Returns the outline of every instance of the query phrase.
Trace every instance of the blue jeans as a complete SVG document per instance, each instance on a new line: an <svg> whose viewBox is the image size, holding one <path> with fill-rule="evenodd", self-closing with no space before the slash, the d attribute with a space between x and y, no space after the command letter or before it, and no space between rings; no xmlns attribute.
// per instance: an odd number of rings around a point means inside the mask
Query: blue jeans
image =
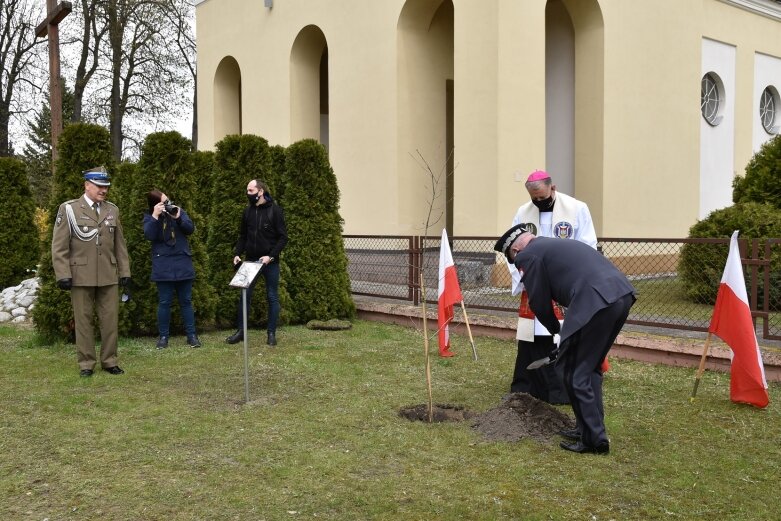
<svg viewBox="0 0 781 521"><path fill-rule="evenodd" d="M170 336L170 327L171 305L173 301L174 292L177 294L182 316L185 332L188 337L196 334L194 312L192 304L192 293L193 279L180 281L157 281L159 299L158 304L157 315L159 335L167 337Z"/></svg>
<svg viewBox="0 0 781 521"><path fill-rule="evenodd" d="M275 262L264 265L259 274L265 278L266 293L268 305L268 318L267 333L276 333L277 325L281 307L279 300L278 290L280 275L280 266L278 262ZM242 301L240 296L237 308L237 329L243 330L244 325L243 318ZM255 285L259 277L256 278L247 290L247 310L248 315L251 308L251 303ZM246 260L254 261L251 258Z"/></svg>

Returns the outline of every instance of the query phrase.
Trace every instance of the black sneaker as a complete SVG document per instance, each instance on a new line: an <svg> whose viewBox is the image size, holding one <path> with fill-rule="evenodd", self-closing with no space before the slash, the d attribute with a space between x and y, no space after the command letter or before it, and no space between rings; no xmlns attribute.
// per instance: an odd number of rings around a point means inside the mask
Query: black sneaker
<svg viewBox="0 0 781 521"><path fill-rule="evenodd" d="M158 349L164 349L168 347L168 337L166 336L160 336L157 342L156 347Z"/></svg>
<svg viewBox="0 0 781 521"><path fill-rule="evenodd" d="M187 343L190 347L194 348L198 348L201 347L201 343L198 338L197 335L194 334L187 337Z"/></svg>
<svg viewBox="0 0 781 521"><path fill-rule="evenodd" d="M275 333L268 333L267 342L268 346L275 346L277 345L277 341L275 335Z"/></svg>

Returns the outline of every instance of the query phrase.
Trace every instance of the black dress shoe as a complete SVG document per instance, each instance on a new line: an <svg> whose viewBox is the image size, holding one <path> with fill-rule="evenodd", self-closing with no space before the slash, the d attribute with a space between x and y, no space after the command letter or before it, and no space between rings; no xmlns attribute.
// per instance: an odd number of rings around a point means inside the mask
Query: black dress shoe
<svg viewBox="0 0 781 521"><path fill-rule="evenodd" d="M277 344L275 333L269 333L267 339L267 344L271 346L276 346Z"/></svg>
<svg viewBox="0 0 781 521"><path fill-rule="evenodd" d="M91 369L83 369L81 370L80 371L80 377L91 377L93 374L93 370Z"/></svg>
<svg viewBox="0 0 781 521"><path fill-rule="evenodd" d="M114 367L104 368L104 371L108 372L110 374L115 375L119 375L124 373L124 371L118 366L112 366Z"/></svg>
<svg viewBox="0 0 781 521"><path fill-rule="evenodd" d="M235 344L240 342L244 340L243 330L239 328L235 333L225 339L226 343L231 344Z"/></svg>
<svg viewBox="0 0 781 521"><path fill-rule="evenodd" d="M198 348L201 347L201 343L198 338L197 335L194 334L187 337L187 343L190 347L194 348Z"/></svg>
<svg viewBox="0 0 781 521"><path fill-rule="evenodd" d="M156 347L158 349L164 349L168 347L168 337L166 336L160 336L157 342Z"/></svg>
<svg viewBox="0 0 781 521"><path fill-rule="evenodd" d="M560 447L566 450L578 453L609 454L609 442L604 442L594 446L586 446L580 441L569 443L561 441L560 443Z"/></svg>
<svg viewBox="0 0 781 521"><path fill-rule="evenodd" d="M574 440L580 440L581 436L581 432L577 429L573 429L569 430L565 429L559 431L558 434L564 437Z"/></svg>

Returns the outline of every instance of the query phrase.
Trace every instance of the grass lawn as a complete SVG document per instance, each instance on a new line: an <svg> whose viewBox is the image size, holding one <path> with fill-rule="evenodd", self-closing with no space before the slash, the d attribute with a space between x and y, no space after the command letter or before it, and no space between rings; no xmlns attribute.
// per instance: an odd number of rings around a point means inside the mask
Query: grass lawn
<svg viewBox="0 0 781 521"><path fill-rule="evenodd" d="M0 329L0 520L275 520L326 519L449 520L546 519L609 520L688 519L781 520L781 503L777 498L781 461L781 386L771 383L771 404L765 411L729 402L729 375L706 372L693 405L689 402L694 370L614 360L604 383L610 456L580 455L560 450L557 442L487 443L465 423L429 424L399 418L398 408L426 402L421 335L416 330L358 320L351 331L327 332L287 326L278 332L279 346L273 350L261 343L265 332L252 332L250 352L250 403L244 404L243 349L222 343L226 332L202 335L203 349L185 347L183 338L174 338L168 350L156 351L153 338L121 340L120 363L127 373L118 377L99 371L91 379L79 378L74 346L36 346L33 332L8 326ZM434 401L462 405L478 413L496 406L508 388L516 351L511 342L477 338L480 361L474 362L465 338L454 336L455 359L433 358Z"/></svg>

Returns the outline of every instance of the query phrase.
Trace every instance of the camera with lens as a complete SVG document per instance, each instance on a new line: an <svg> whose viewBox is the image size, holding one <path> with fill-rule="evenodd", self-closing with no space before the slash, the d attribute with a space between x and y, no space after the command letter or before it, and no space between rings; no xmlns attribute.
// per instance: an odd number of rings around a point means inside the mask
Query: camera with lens
<svg viewBox="0 0 781 521"><path fill-rule="evenodd" d="M178 207L171 202L170 200L166 200L163 204L164 204L164 211L169 214L173 214L177 212L178 211Z"/></svg>

